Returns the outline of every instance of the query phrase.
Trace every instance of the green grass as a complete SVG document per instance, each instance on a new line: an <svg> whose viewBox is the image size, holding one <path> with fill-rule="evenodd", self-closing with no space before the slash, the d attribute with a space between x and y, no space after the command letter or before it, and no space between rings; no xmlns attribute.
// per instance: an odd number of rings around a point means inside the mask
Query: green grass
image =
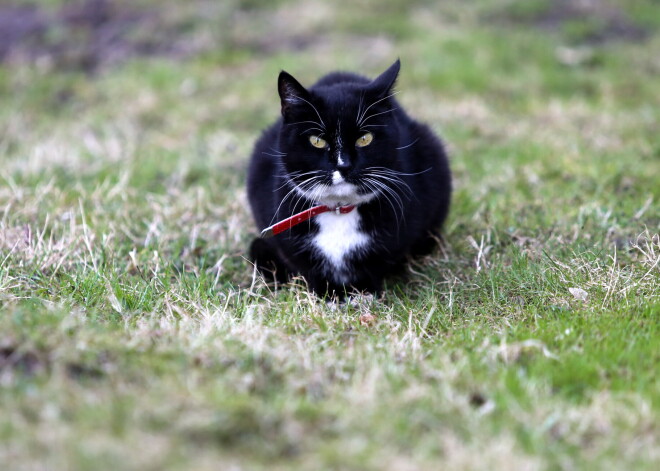
<svg viewBox="0 0 660 471"><path fill-rule="evenodd" d="M659 26L649 13L654 1L595 2L588 20L574 15L548 25L552 2L483 1L443 6L428 1L362 0L350 2L230 2L158 2L160 33L186 48L186 54L127 55L90 73L43 59L17 59L0 65L0 460L3 469L321 469L654 469L660 457L660 189ZM336 67L375 76L398 56L403 62L399 98L410 114L430 124L449 143L456 188L441 250L411 264L406 277L389 280L383 298L359 297L344 305L328 305L308 293L303 280L277 289L263 283L244 256L255 231L245 198L245 165L255 138L279 114L275 83L278 70L285 69L307 84ZM612 20L645 31L643 40L615 33ZM55 12L63 2L52 0L47 6Z"/></svg>

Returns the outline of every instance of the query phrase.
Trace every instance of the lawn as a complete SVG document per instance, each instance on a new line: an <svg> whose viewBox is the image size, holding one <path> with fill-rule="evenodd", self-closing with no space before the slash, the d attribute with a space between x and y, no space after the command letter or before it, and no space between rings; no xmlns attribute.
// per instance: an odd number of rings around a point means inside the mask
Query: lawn
<svg viewBox="0 0 660 471"><path fill-rule="evenodd" d="M660 456L660 16L655 0L431 2L422 0L196 1L82 2L9 0L0 11L0 141L0 468L10 470L211 470L220 469L499 470L656 469ZM441 134L450 150L455 192L441 247L428 257L410 262L405 276L389 280L383 297L359 296L344 304L326 304L307 291L303 279L281 287L267 286L246 259L246 249L256 233L245 195L245 168L254 140L279 115L276 76L284 68L308 86L326 72L343 68L375 77L399 56L402 62L398 99L408 112Z"/></svg>

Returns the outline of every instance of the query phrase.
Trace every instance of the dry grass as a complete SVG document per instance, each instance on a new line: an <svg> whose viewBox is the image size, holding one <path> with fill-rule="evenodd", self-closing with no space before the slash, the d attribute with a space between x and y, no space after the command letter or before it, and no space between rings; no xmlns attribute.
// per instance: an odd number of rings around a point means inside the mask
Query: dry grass
<svg viewBox="0 0 660 471"><path fill-rule="evenodd" d="M651 24L648 38L639 43L574 44L577 30L536 33L537 18L520 25L502 20L522 14L516 2L481 2L470 7L434 6L424 2L357 2L369 11L370 25L356 19L347 4L284 2L252 9L232 3L206 10L207 2L161 7L169 32L188 22L186 54L101 65L94 75L14 59L0 70L0 89L13 88L0 114L0 462L10 469L216 469L219 462L236 469L649 469L660 459L657 374L660 302L660 163L657 142L658 111L649 105L660 91L653 79L659 42ZM243 188L245 163L256 134L278 114L273 80L282 67L308 83L327 70L340 67L374 74L396 54L404 60L400 99L407 110L439 131L449 144L457 187L441 250L411 264L405 278L390 280L384 297L360 296L343 305L324 304L307 291L303 280L278 288L266 285L243 256L254 231ZM574 48L589 48L576 60ZM625 18L637 21L632 7Z"/></svg>

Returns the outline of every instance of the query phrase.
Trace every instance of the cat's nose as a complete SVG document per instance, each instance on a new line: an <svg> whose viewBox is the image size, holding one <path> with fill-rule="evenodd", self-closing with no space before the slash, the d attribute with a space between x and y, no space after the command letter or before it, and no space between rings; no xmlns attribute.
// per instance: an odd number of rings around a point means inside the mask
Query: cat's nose
<svg viewBox="0 0 660 471"><path fill-rule="evenodd" d="M338 170L343 174L347 173L352 168L352 164L351 160L348 156L342 155L338 157L338 158L336 166L337 170Z"/></svg>

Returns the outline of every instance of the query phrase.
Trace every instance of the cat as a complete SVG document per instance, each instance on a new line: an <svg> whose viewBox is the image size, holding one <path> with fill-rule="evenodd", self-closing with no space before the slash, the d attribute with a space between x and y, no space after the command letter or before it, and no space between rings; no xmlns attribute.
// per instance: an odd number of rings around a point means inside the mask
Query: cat
<svg viewBox="0 0 660 471"><path fill-rule="evenodd" d="M374 80L349 72L333 72L323 77L308 90L284 70L278 75L278 87L282 116L261 134L255 145L248 168L247 189L251 210L262 236L255 239L250 246L250 258L267 279L284 282L296 275L302 275L311 290L321 296L335 296L341 298L354 291L377 294L382 291L385 278L401 269L408 256L429 254L433 248L440 228L448 213L452 188L449 164L443 143L427 126L411 119L395 99L393 89L401 69L399 59ZM295 220L273 225L293 216Z"/></svg>

